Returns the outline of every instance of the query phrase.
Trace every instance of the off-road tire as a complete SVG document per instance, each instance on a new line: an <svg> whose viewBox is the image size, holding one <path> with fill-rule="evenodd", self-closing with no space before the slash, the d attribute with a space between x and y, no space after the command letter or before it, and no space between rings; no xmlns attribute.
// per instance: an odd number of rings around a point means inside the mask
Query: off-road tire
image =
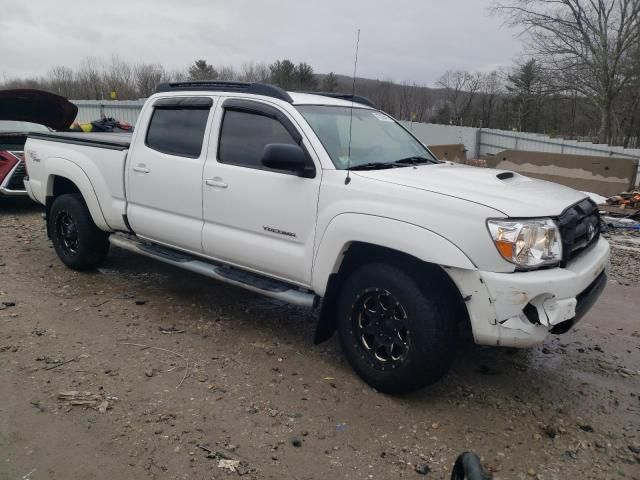
<svg viewBox="0 0 640 480"><path fill-rule="evenodd" d="M358 268L348 277L342 286L337 307L337 328L342 349L355 372L368 384L381 392L395 394L410 392L424 387L437 381L447 372L455 355L458 333L454 297L441 282L415 273L403 268L381 263L373 263ZM392 315L392 319L406 317L402 324L407 325L408 331L398 331L398 338L408 339L406 352L395 344L389 350L394 351L401 360L395 360L393 355L386 355L392 361L380 362L371 352L374 344L362 329L360 302L382 294L381 303L397 302L402 308ZM392 337L385 331L380 334L385 340ZM364 316L370 315L368 309Z"/></svg>
<svg viewBox="0 0 640 480"><path fill-rule="evenodd" d="M48 215L48 227L55 250L62 262L70 268L81 271L91 269L100 265L106 257L109 249L108 234L100 230L93 221L87 206L81 194L74 193L60 195L54 200Z"/></svg>

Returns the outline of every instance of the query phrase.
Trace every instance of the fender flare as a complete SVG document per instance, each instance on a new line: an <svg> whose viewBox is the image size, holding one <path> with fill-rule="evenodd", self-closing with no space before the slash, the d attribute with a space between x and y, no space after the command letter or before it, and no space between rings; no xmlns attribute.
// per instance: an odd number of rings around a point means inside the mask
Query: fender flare
<svg viewBox="0 0 640 480"><path fill-rule="evenodd" d="M62 177L74 183L80 192L88 208L92 218L97 227L105 231L110 231L111 229L105 219L95 191L89 178L81 167L69 160L59 157L49 157L46 161L46 166L48 174L45 187L46 197L50 199L53 195L53 186L55 177Z"/></svg>
<svg viewBox="0 0 640 480"><path fill-rule="evenodd" d="M357 213L344 213L336 216L331 220L324 231L316 249L312 270L312 288L321 298L325 294L330 276L338 272L345 252L353 242L362 242L392 249L415 257L425 262L447 267L476 270L477 268L461 249L446 238L432 231L414 224L386 217Z"/></svg>

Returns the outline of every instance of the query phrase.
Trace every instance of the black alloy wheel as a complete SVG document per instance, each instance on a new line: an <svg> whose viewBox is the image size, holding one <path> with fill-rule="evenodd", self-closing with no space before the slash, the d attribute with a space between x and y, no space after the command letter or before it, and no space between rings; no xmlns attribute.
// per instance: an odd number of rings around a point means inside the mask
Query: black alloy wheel
<svg viewBox="0 0 640 480"><path fill-rule="evenodd" d="M55 250L59 257L65 265L76 270L88 270L101 264L107 256L109 248L108 233L101 230L95 225L88 208L82 196L77 193L61 194L55 198L47 215L48 229Z"/></svg>
<svg viewBox="0 0 640 480"><path fill-rule="evenodd" d="M336 309L338 333L341 345L347 359L358 375L371 386L379 391L387 393L405 393L421 388L434 382L444 375L452 362L456 349L458 310L455 296L450 291L446 273L433 269L425 273L408 264L389 265L379 261L357 267L344 281L341 287Z"/></svg>
<svg viewBox="0 0 640 480"><path fill-rule="evenodd" d="M55 221L56 229L56 233L61 242L61 245L68 254L72 255L76 255L78 251L79 238L77 225L73 217L66 211L60 211Z"/></svg>
<svg viewBox="0 0 640 480"><path fill-rule="evenodd" d="M381 370L398 367L405 359L411 349L411 337L407 312L399 300L386 289L370 288L363 291L353 305L351 316L354 331L359 347L365 355L369 364L373 367Z"/></svg>

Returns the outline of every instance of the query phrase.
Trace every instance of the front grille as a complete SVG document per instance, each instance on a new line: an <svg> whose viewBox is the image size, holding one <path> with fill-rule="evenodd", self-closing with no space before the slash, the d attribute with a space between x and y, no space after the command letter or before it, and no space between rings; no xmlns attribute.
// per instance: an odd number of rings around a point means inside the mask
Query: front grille
<svg viewBox="0 0 640 480"><path fill-rule="evenodd" d="M26 174L25 164L24 161L20 161L14 171L12 175L7 183L6 188L10 190L24 190L25 188L23 181Z"/></svg>
<svg viewBox="0 0 640 480"><path fill-rule="evenodd" d="M561 266L565 266L570 261L582 252L597 242L600 235L600 215L596 204L591 199L587 198L568 208L558 217L557 222L562 237L563 251L563 257Z"/></svg>

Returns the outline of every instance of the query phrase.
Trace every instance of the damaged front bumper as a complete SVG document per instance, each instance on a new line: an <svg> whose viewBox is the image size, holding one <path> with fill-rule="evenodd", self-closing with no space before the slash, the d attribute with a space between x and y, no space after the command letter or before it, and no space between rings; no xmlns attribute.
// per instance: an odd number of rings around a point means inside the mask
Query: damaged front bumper
<svg viewBox="0 0 640 480"><path fill-rule="evenodd" d="M609 258L610 254L608 242L601 237L596 244L565 267L527 272L499 273L453 269L448 269L448 273L457 285L466 303L475 341L479 344L519 347L528 347L540 343L551 333L564 333L590 309L604 289L610 268Z"/></svg>

